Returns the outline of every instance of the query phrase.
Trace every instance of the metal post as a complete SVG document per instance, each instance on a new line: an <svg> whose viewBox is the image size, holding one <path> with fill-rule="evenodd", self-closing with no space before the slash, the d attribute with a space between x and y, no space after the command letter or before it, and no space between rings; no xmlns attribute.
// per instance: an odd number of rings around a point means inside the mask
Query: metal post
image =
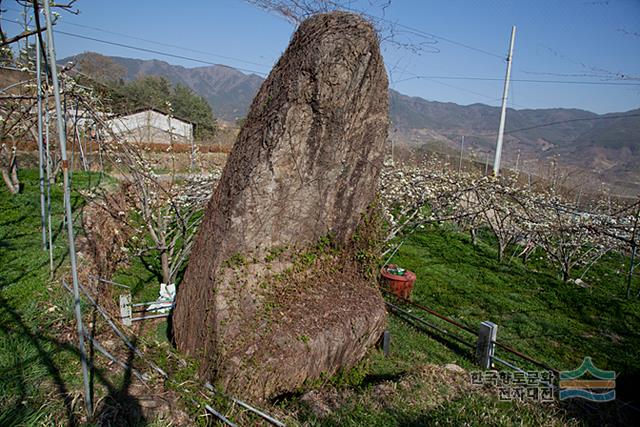
<svg viewBox="0 0 640 427"><path fill-rule="evenodd" d="M44 164L43 141L43 132L42 103L42 92L41 69L40 46L39 37L36 37L36 69L37 91L37 112L38 116L37 123L37 138L39 157L39 177L40 197L42 240L43 249L47 250L47 240L46 229L45 208L44 179Z"/></svg>
<svg viewBox="0 0 640 427"><path fill-rule="evenodd" d="M77 324L77 330L83 377L86 408L90 417L93 413L92 402L91 400L87 359L84 347L84 341L79 289L76 254L71 203L70 199L69 170L67 158L65 129L63 120L58 79L56 67L56 58L53 34L53 27L51 18L49 2L44 0L43 4L45 13L49 62L51 69L51 75L56 108L63 175L63 181L65 208L65 214L67 225L67 230L73 287L75 315Z"/></svg>
<svg viewBox="0 0 640 427"><path fill-rule="evenodd" d="M480 325L476 350L476 363L483 369L490 369L492 366L492 360L495 350L495 342L497 334L497 325L489 321L483 321Z"/></svg>
<svg viewBox="0 0 640 427"><path fill-rule="evenodd" d="M383 334L383 340L382 345L383 353L385 357L388 357L390 352L390 342L391 336L389 330L385 330Z"/></svg>
<svg viewBox="0 0 640 427"><path fill-rule="evenodd" d="M582 194L584 181L581 181L578 194L576 201L576 208L580 210L580 206Z"/></svg>
<svg viewBox="0 0 640 427"><path fill-rule="evenodd" d="M190 168L190 172L194 174L195 168L195 139L193 131L193 125L191 125L191 132L189 133L191 145L191 151Z"/></svg>
<svg viewBox="0 0 640 427"><path fill-rule="evenodd" d="M515 169L515 173L517 178L519 177L519 164L520 154L520 150L518 150L517 156Z"/></svg>
<svg viewBox="0 0 640 427"><path fill-rule="evenodd" d="M100 138L100 131L97 125L96 126L96 135L95 133L96 140L96 144L98 152L99 165L100 175L100 180L101 182L102 178L104 170L103 158L102 153L102 146Z"/></svg>
<svg viewBox="0 0 640 427"><path fill-rule="evenodd" d="M495 155L493 172L495 176L499 175L503 138L506 116L506 109L512 60L513 50L515 38L516 26L512 26L509 51L506 61L507 61L507 67L504 85L502 101L501 114L498 134L496 151Z"/></svg>
<svg viewBox="0 0 640 427"><path fill-rule="evenodd" d="M461 143L461 147L459 163L459 168L458 172L459 176L461 174L463 157L464 145L464 134L462 137Z"/></svg>
<svg viewBox="0 0 640 427"><path fill-rule="evenodd" d="M48 93L47 95L45 105L45 140L46 146L46 167L47 189L47 214L48 236L48 244L50 268L50 277L53 278L54 267L53 260L52 230L51 207L51 183L52 179L51 174L52 174L51 167L52 166L50 148L49 123L49 113L48 109L49 101Z"/></svg>
<svg viewBox="0 0 640 427"><path fill-rule="evenodd" d="M76 107L74 113L74 120L73 124L74 132L74 142L72 146L73 148L77 142L79 152L84 171L86 172L88 169L81 140L80 135L78 128L78 119L79 101L80 100L76 99Z"/></svg>

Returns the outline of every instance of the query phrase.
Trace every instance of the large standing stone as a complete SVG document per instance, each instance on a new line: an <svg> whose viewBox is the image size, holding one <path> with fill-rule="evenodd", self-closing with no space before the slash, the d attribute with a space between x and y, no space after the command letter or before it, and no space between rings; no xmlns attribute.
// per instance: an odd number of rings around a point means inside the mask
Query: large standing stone
<svg viewBox="0 0 640 427"><path fill-rule="evenodd" d="M223 176L209 204L195 242L185 277L179 288L173 322L174 337L179 348L200 360L201 373L245 397L263 398L294 389L306 380L353 366L379 336L385 324L384 304L375 286L364 276L347 252L309 253L305 263L290 261L329 234L339 248L348 248L361 219L374 199L388 127L388 83L376 33L368 22L348 12L316 15L303 23L294 35L289 46L257 94L226 165Z"/></svg>

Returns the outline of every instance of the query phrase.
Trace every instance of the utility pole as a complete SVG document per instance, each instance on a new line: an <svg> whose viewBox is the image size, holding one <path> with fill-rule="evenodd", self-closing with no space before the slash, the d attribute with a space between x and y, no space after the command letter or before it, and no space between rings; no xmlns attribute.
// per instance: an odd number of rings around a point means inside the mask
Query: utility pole
<svg viewBox="0 0 640 427"><path fill-rule="evenodd" d="M520 150L518 150L516 162L515 168L515 172L517 179L519 176L519 164L520 154Z"/></svg>
<svg viewBox="0 0 640 427"><path fill-rule="evenodd" d="M84 347L84 331L80 303L79 286L72 211L70 197L69 166L67 158L66 143L66 132L60 97L60 91L56 66L56 58L53 35L53 29L49 1L43 1L46 23L47 43L49 64L51 71L52 84L55 101L63 176L64 205L65 211L73 287L75 315L76 319L84 387L84 396L86 407L89 417L93 416L93 409L91 400L87 359Z"/></svg>
<svg viewBox="0 0 640 427"><path fill-rule="evenodd" d="M459 166L458 175L460 175L461 174L463 157L464 145L464 135L462 136L461 145L461 149L460 153Z"/></svg>
<svg viewBox="0 0 640 427"><path fill-rule="evenodd" d="M502 150L503 138L506 116L506 110L508 93L511 70L513 50L515 38L516 26L512 26L508 56L507 57L507 67L504 85L502 101L501 114L497 142L496 153L495 155L493 172L495 176L499 176L500 165Z"/></svg>
<svg viewBox="0 0 640 427"><path fill-rule="evenodd" d="M43 249L47 250L47 236L46 231L45 208L44 179L44 164L43 141L43 128L42 105L42 92L41 69L41 58L39 37L36 37L36 69L37 91L37 113L38 117L37 122L37 138L39 157L39 177L40 197L42 240Z"/></svg>

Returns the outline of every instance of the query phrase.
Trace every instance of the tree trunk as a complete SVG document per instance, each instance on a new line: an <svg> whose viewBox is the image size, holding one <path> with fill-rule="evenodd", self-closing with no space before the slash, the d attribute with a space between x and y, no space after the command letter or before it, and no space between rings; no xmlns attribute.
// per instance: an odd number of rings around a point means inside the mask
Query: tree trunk
<svg viewBox="0 0 640 427"><path fill-rule="evenodd" d="M627 298L630 298L631 287L632 283L633 276L635 264L635 260L636 252L637 248L635 242L633 242L632 247L631 255L630 259L630 263L627 280Z"/></svg>
<svg viewBox="0 0 640 427"><path fill-rule="evenodd" d="M505 249L506 249L506 245L503 242L499 241L498 244L498 260L500 263L503 262Z"/></svg>
<svg viewBox="0 0 640 427"><path fill-rule="evenodd" d="M7 164L2 166L2 175L3 179L9 190L13 194L17 194L20 190L20 183L17 171L17 155L16 148L17 147L13 146ZM5 148L2 149L6 153L8 150Z"/></svg>
<svg viewBox="0 0 640 427"><path fill-rule="evenodd" d="M17 194L19 190L19 184L15 185L13 181L10 173L7 169L3 168L2 171L2 176L5 183L11 194Z"/></svg>
<svg viewBox="0 0 640 427"><path fill-rule="evenodd" d="M171 280L169 261L169 259L168 254L166 249L162 249L160 254L161 264L162 275L163 279L163 283L167 284L167 285L172 283Z"/></svg>

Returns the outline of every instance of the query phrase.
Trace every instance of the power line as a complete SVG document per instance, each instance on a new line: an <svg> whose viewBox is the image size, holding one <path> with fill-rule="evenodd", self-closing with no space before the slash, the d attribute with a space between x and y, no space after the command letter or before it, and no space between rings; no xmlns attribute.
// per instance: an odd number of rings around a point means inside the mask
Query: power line
<svg viewBox="0 0 640 427"><path fill-rule="evenodd" d="M231 68L264 76L267 74L256 70L242 68L232 67L182 55L178 55L153 49L149 49L111 41L96 38L83 35L56 30L58 33L72 37L84 39L115 46L181 59L187 60L208 65L213 65ZM572 84L595 85L622 86L640 86L640 83L587 82L579 81L555 80L512 79L512 81L527 83ZM439 82L435 79L458 80L483 81L503 81L499 78L494 78L470 76L434 76L418 75L413 74L413 77L399 80L393 83L398 83L414 79L429 79L439 84L448 85L445 83ZM497 99L489 96L452 85L447 86L474 94L492 100ZM0 20L21 25L21 23L0 17ZM515 132L525 129L509 130L507 133ZM426 100L420 103L427 104ZM408 102L420 102L413 100Z"/></svg>
<svg viewBox="0 0 640 427"><path fill-rule="evenodd" d="M565 84L592 85L619 86L640 86L640 83L621 82L623 83L596 81L587 81L565 80L548 80L526 79L511 79L511 81L525 83L534 83ZM483 81L502 81L505 79L499 78L472 76L437 76L417 75L415 76L399 80L394 83L398 83L411 80L424 79L435 79L458 80Z"/></svg>
<svg viewBox="0 0 640 427"><path fill-rule="evenodd" d="M457 86L442 82L439 81L435 79L428 79L431 81L438 84L451 88L458 90L478 96L493 101L499 101L500 99L501 98L495 97L494 97L467 89Z"/></svg>
<svg viewBox="0 0 640 427"><path fill-rule="evenodd" d="M144 48L100 39L78 34L67 32L60 30L55 30L55 32L61 34L72 37L88 40L110 45L156 54L179 59L187 60L208 65L221 66L227 68L232 68L238 70L263 76L267 76L267 73L251 69L236 67L231 67L226 65L181 55L174 54L153 49Z"/></svg>
<svg viewBox="0 0 640 427"><path fill-rule="evenodd" d="M593 74L585 73L569 73L547 72L532 71L522 70L518 70L525 74L538 75L545 75L557 77L579 77L600 78L604 80L612 81L613 80L617 81L628 80L640 80L640 77L630 76L624 74L618 73L615 78L610 75L591 73Z"/></svg>
<svg viewBox="0 0 640 427"><path fill-rule="evenodd" d="M501 99L500 97L492 96L478 92L467 89L462 87L450 84L439 81L434 78L430 78L426 76L420 76L414 73L407 71L403 71L403 74L408 74L417 77L423 78L435 83L455 89L475 95L487 99L491 101L498 101ZM509 100L509 105L519 107L523 109L527 109L530 108L524 105L513 102L513 99ZM394 85L399 82L410 80L411 79L401 79L403 80L394 81L393 83ZM511 81L513 82L513 78Z"/></svg>
<svg viewBox="0 0 640 427"><path fill-rule="evenodd" d="M427 32L407 26L403 24L395 23L398 27L403 28L412 34L420 36L433 38L439 40L461 47L503 60L505 59L505 55L500 55L483 49L474 47L467 44L463 43L431 33ZM387 22L393 24L393 21L384 20ZM381 19L381 18L374 17L374 18Z"/></svg>
<svg viewBox="0 0 640 427"><path fill-rule="evenodd" d="M246 64L266 67L270 67L269 65L246 60L235 57L223 55L211 52L204 51L166 43L156 41L148 39L107 30L96 27L89 26L68 22L62 22L61 25L70 25L102 32L145 42L171 48L179 49L220 58L241 62Z"/></svg>
<svg viewBox="0 0 640 427"><path fill-rule="evenodd" d="M640 113L629 114L606 115L595 117L570 119L544 123L537 125L515 129L505 130L505 134L510 134L530 130L558 125L568 123L587 121L612 120L616 119L640 117ZM413 99L403 99L398 102L414 104L432 105L432 101L425 100L415 96ZM497 136L497 132L489 132L485 133L478 133L474 134L464 133L468 137L477 137L482 138L493 137ZM466 108L468 106L459 106L462 108ZM490 106L492 108L499 108Z"/></svg>
<svg viewBox="0 0 640 427"><path fill-rule="evenodd" d="M55 30L55 32L68 36L97 42L101 43L165 56L180 59L191 61L207 65L213 65L231 68L250 73L266 76L268 73L251 69L229 66L191 57L126 44L92 37L60 30ZM510 79L514 82L544 84L569 84L584 85L607 86L640 86L640 83L622 82L586 81L566 80L555 80L523 79ZM503 78L498 78L474 76L452 76L448 75L444 76L440 75L431 76L423 75L413 75L415 76L395 81L395 84L411 80L426 79L461 80L476 81L503 81ZM4 18L0 18L0 20L16 24L22 23ZM492 99L493 98L477 93L477 95ZM161 44L163 43L150 41L146 39L141 39L154 43ZM177 49L182 47L175 46ZM241 59L234 58L236 61Z"/></svg>
<svg viewBox="0 0 640 427"><path fill-rule="evenodd" d="M180 55L164 52L157 50L144 48L116 42L96 38L84 35L59 30L55 30L55 32L65 35L97 42L131 49L151 53L182 59L188 60L209 65L214 65L237 69L242 71L251 72L262 75L266 75L267 74L254 70L234 67L230 67L222 64L218 64L207 61ZM496 100L497 98L486 95L449 84L432 80L436 83L473 94L491 100ZM414 74L417 78L433 79L437 77L418 76ZM14 21L3 18L0 19L11 23L20 24L19 22ZM405 79L397 82L396 83L404 81L409 79Z"/></svg>
<svg viewBox="0 0 640 427"><path fill-rule="evenodd" d="M465 43L459 42L449 38L432 33L413 27L406 25L381 17L374 15L359 9L351 8L347 6L339 5L335 10L342 10L359 14L380 22L384 22L392 26L404 29L408 33L424 38L430 39L434 39L442 41L480 53L503 60L506 60L506 55L502 55L469 45ZM253 6L272 14L274 13L278 16L283 16L276 11L258 6L250 2Z"/></svg>
<svg viewBox="0 0 640 427"><path fill-rule="evenodd" d="M640 114L625 114L619 115L608 116L608 115L597 117L587 118L583 118L571 119L553 122L550 122L538 125L505 131L505 134L508 134L545 127L568 123L586 121L609 120L615 119L640 117Z"/></svg>
<svg viewBox="0 0 640 427"><path fill-rule="evenodd" d="M251 65L253 65L269 67L269 65L246 60L235 57L223 55L216 53L204 51L182 46L170 44L126 34L104 29L99 27L90 26L71 22L64 21L57 24L58 26L63 25L68 25L97 31L105 33L119 36L154 44L161 46L179 49L207 55L236 61ZM8 8L4 10L17 12L21 13L23 11L13 8Z"/></svg>
<svg viewBox="0 0 640 427"><path fill-rule="evenodd" d="M500 99L499 97L487 95L482 93L471 90L458 86L447 83L442 82L432 78L426 78L434 83L455 89L464 92L468 93L487 99L491 101L499 101ZM418 76L417 74L407 71L403 71L402 75L403 74L408 74L414 76ZM394 82L393 81L393 85L399 82L403 82L409 79L402 79ZM527 108L527 107L511 102L511 105L515 105L519 106L523 108Z"/></svg>
<svg viewBox="0 0 640 427"><path fill-rule="evenodd" d="M182 55L165 52L159 50L140 47L122 43L110 41L79 34L58 30L54 30L56 33L68 36L92 41L114 46L122 47L134 50L180 59L186 60L207 65L212 65L235 69L238 70L263 76L267 76L267 73L251 69L236 67L231 67L226 65ZM0 17L0 20L16 24L20 24L19 22Z"/></svg>
<svg viewBox="0 0 640 427"><path fill-rule="evenodd" d="M415 35L439 40L480 53L490 56L498 58L502 60L506 60L506 55L502 55L491 52L484 49L475 47L468 44L456 41L449 38L432 33L413 27L406 25L381 17L373 15L361 10L350 8L345 6L340 8L351 12L358 13L403 29L410 33Z"/></svg>

